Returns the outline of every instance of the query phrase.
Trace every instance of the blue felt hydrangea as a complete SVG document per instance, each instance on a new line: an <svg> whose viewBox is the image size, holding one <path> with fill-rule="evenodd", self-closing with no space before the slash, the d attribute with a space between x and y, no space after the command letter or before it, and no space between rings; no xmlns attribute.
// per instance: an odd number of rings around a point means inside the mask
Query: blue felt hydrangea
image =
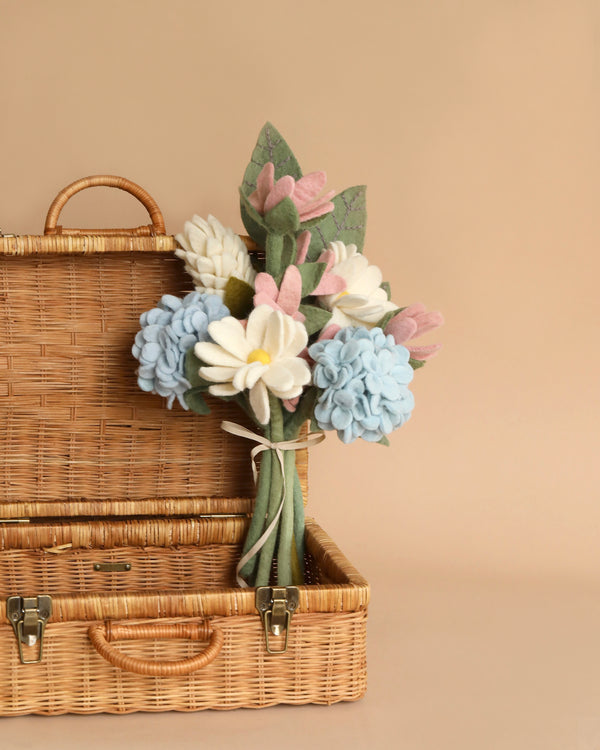
<svg viewBox="0 0 600 750"><path fill-rule="evenodd" d="M404 346L396 344L392 335L385 335L381 328L347 327L340 330L332 339L314 343L308 350L315 363L313 381L318 388L323 389L315 408L315 417L320 428L324 430L336 430L340 439L345 443L349 443L360 437L371 442L377 442L400 426L409 418L414 406L414 397L407 387L414 374L409 362L410 353Z"/></svg>
<svg viewBox="0 0 600 750"><path fill-rule="evenodd" d="M182 396L191 386L184 374L185 353L198 342L210 340L207 328L211 322L228 316L230 312L218 295L193 292L180 299L169 294L163 295L157 307L143 313L140 318L141 330L137 333L132 350L133 355L139 360L138 383L142 390L155 393L167 398L167 405L170 409L176 397L184 409L188 408Z"/></svg>

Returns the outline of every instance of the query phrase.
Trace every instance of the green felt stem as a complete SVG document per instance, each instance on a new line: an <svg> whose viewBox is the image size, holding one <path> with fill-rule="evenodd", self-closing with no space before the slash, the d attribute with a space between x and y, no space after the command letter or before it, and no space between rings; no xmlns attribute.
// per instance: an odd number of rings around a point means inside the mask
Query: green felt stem
<svg viewBox="0 0 600 750"><path fill-rule="evenodd" d="M297 243L294 235L286 234L283 239L282 261L281 265L282 269L286 269L289 266L295 264L297 253Z"/></svg>
<svg viewBox="0 0 600 750"><path fill-rule="evenodd" d="M266 272L275 278L280 273L282 266L282 256L284 244L284 239L283 235L276 234L269 232L266 238Z"/></svg>
<svg viewBox="0 0 600 750"><path fill-rule="evenodd" d="M254 510L250 526L243 546L242 557L256 543L266 528L265 521L268 509L270 490L272 479L272 451L266 451L262 454ZM241 569L240 574L250 585L258 562L258 554L255 554ZM264 429L265 437L270 438L270 426L266 425Z"/></svg>
<svg viewBox="0 0 600 750"><path fill-rule="evenodd" d="M300 583L301 585L304 581L305 530L305 523L304 500L299 476L296 467L294 467L293 488L294 522L294 537L301 579Z"/></svg>
<svg viewBox="0 0 600 750"><path fill-rule="evenodd" d="M266 529L277 513L281 502L283 487L283 477L278 459L275 451L268 451L271 456L271 479L267 515L265 522ZM281 518L268 538L260 551L254 586L267 586L269 583L271 570ZM280 442L284 440L282 405L280 401L273 396L269 394L271 421L270 419L271 434L270 438L272 442Z"/></svg>
<svg viewBox="0 0 600 750"><path fill-rule="evenodd" d="M301 398L295 412L291 413L287 419L286 428L286 439L294 439L298 434L302 426L309 418L313 414L315 405L317 401L320 391L314 386L308 388Z"/></svg>
<svg viewBox="0 0 600 750"><path fill-rule="evenodd" d="M294 486L295 464L295 451L285 451L284 458L285 486L286 486L283 510L280 519L280 527L277 560L277 582L279 586L287 586L293 584L292 565L292 542L294 531Z"/></svg>

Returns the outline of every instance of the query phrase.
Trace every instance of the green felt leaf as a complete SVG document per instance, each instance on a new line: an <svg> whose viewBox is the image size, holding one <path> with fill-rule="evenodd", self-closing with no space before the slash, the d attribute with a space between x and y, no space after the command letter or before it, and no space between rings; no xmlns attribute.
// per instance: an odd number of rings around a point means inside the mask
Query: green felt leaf
<svg viewBox="0 0 600 750"><path fill-rule="evenodd" d="M266 240L267 229L262 215L258 213L248 200L241 187L239 190L240 196L240 211L242 220L248 234L259 246L264 247Z"/></svg>
<svg viewBox="0 0 600 750"><path fill-rule="evenodd" d="M206 403L204 397L205 387L200 387L198 388L194 387L184 392L183 397L189 409L200 415L206 415L210 413L210 409Z"/></svg>
<svg viewBox="0 0 600 750"><path fill-rule="evenodd" d="M399 308L386 313L380 320L376 326L384 330L388 324L395 316L401 312Z"/></svg>
<svg viewBox="0 0 600 750"><path fill-rule="evenodd" d="M308 252L308 260L315 260L331 241L342 241L346 244L355 244L361 253L363 248L366 226L366 186L356 186L347 189L332 199L335 206L334 211L322 217L318 223L311 227L311 241ZM306 224L302 224L303 229Z"/></svg>
<svg viewBox="0 0 600 750"><path fill-rule="evenodd" d="M281 235L290 234L295 234L298 230L300 226L299 212L290 197L286 197L270 210L263 218L268 231Z"/></svg>
<svg viewBox="0 0 600 750"><path fill-rule="evenodd" d="M301 296L304 297L313 292L318 285L327 267L327 263L318 262L313 263L305 263L299 266L298 267L302 280L302 287Z"/></svg>
<svg viewBox="0 0 600 750"><path fill-rule="evenodd" d="M202 363L196 356L193 347L187 351L184 362L184 373L185 377L193 388L200 388L207 390L210 381L207 381L199 375L199 369L202 365Z"/></svg>
<svg viewBox="0 0 600 750"><path fill-rule="evenodd" d="M304 314L306 319L304 323L309 336L323 329L332 317L332 313L324 309L313 305L301 304L299 307L299 311Z"/></svg>
<svg viewBox="0 0 600 750"><path fill-rule="evenodd" d="M376 442L379 444L388 447L390 446L390 442L388 438L384 435L379 441Z"/></svg>
<svg viewBox="0 0 600 750"><path fill-rule="evenodd" d="M266 229L254 219L242 201L240 201L240 212L243 224L248 234L259 247L264 247L266 240Z"/></svg>
<svg viewBox="0 0 600 750"><path fill-rule="evenodd" d="M245 172L241 188L245 195L250 195L256 188L256 180L262 169L267 162L273 162L275 169L275 181L285 175L290 175L297 180L302 176L300 167L291 149L278 131L271 123L267 122L261 130L250 160Z"/></svg>
<svg viewBox="0 0 600 750"><path fill-rule="evenodd" d="M389 282L385 281L379 286L386 292L388 301L391 300L391 287Z"/></svg>
<svg viewBox="0 0 600 750"><path fill-rule="evenodd" d="M424 366L427 363L423 360L418 360L411 358L410 357L409 362L410 366L415 370L416 370Z"/></svg>
<svg viewBox="0 0 600 750"><path fill-rule="evenodd" d="M239 319L243 319L248 316L253 306L254 288L246 282L235 277L230 277L228 280L224 290L224 295L223 302L233 316Z"/></svg>
<svg viewBox="0 0 600 750"><path fill-rule="evenodd" d="M313 415L310 419L310 424L309 431L312 432L317 432L321 431L321 429L318 424L315 417Z"/></svg>

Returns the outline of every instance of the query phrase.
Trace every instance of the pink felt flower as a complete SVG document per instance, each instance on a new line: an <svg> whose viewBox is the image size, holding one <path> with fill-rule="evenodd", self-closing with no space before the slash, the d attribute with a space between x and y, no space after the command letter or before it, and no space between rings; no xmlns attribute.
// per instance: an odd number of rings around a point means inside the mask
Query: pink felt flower
<svg viewBox="0 0 600 750"><path fill-rule="evenodd" d="M297 247L297 252L296 261L297 265L303 264L306 260L309 247L311 240L311 233L309 230L305 230L299 234L296 239Z"/></svg>
<svg viewBox="0 0 600 750"><path fill-rule="evenodd" d="M333 294L339 294L345 290L347 285L345 279L338 275L331 272L335 260L333 252L324 251L319 258L319 262L325 262L327 265L326 269L317 286L310 294L315 296ZM311 233L308 229L299 234L296 240L297 244L297 248L296 265L302 265L306 260L311 238Z"/></svg>
<svg viewBox="0 0 600 750"><path fill-rule="evenodd" d="M248 198L251 205L262 215L266 214L287 197L291 198L299 214L301 222L324 215L334 210L334 204L329 200L336 193L333 191L320 195L326 184L326 173L321 171L308 174L296 181L291 175L285 175L275 182L274 177L275 168L273 162L267 162L262 169L257 179L257 188Z"/></svg>
<svg viewBox="0 0 600 750"><path fill-rule="evenodd" d="M423 346L409 346L405 343L442 325L444 321L442 314L436 311L427 312L425 305L421 303L414 303L403 310L388 323L385 329L385 334L392 334L396 343L406 345L413 359L424 361L434 356L441 349L441 344L434 344Z"/></svg>
<svg viewBox="0 0 600 750"><path fill-rule="evenodd" d="M302 279L298 268L292 265L287 267L278 290L275 280L269 274L262 272L256 275L255 284L254 307L265 304L288 315L301 322L305 321L305 316L298 311L301 299Z"/></svg>

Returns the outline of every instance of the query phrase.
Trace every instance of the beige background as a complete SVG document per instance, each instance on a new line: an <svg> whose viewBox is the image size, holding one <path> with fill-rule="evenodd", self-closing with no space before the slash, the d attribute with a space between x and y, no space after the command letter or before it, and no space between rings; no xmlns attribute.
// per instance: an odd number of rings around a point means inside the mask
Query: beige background
<svg viewBox="0 0 600 750"><path fill-rule="evenodd" d="M34 747L30 730L63 747L160 747L173 740L228 747L262 747L282 733L287 747L344 747L468 748L600 749L600 569L597 423L599 418L598 263L600 175L600 5L592 0L338 1L215 3L194 0L0 2L0 226L8 233L40 233L48 204L59 189L80 175L104 172L126 175L146 187L160 203L172 233L194 212L211 213L241 231L236 191L260 127L268 118L282 131L306 171L325 168L333 188L368 183L367 256L382 267L398 304L420 301L445 313L447 325L427 340L442 340L443 353L415 376L416 411L410 423L393 436L391 449L361 444L344 446L332 437L312 454L310 509L373 584L370 635L370 692L356 705L221 714L4 720L1 732L14 749ZM98 191L76 198L64 213L64 225L144 224L143 210L125 196Z"/></svg>

